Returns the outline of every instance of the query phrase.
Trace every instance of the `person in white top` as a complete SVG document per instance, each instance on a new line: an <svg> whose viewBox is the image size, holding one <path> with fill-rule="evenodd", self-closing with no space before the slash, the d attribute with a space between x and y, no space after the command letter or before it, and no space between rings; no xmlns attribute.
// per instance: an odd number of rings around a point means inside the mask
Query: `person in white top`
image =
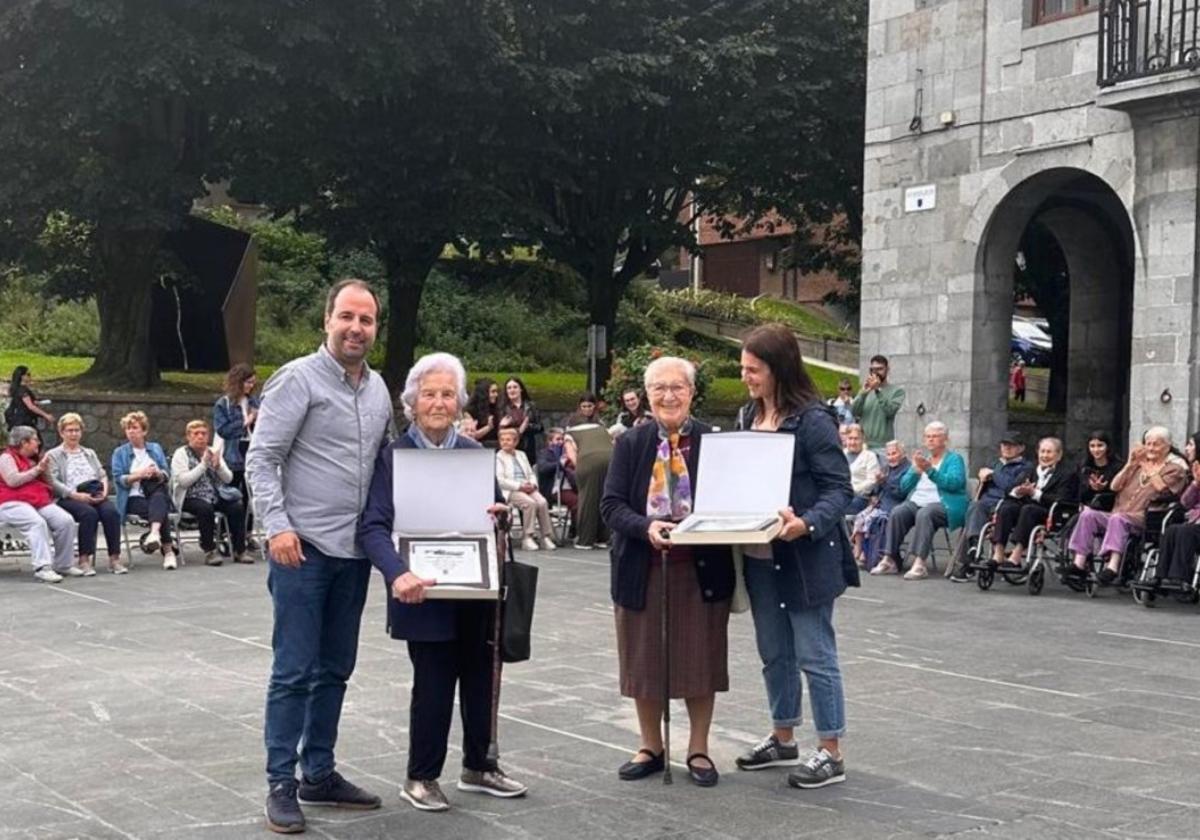
<svg viewBox="0 0 1200 840"><path fill-rule="evenodd" d="M878 457L874 451L865 448L863 432L860 425L853 423L847 426L843 435L844 448L849 464L852 487L855 495L846 510L847 515L859 513L867 507L871 496L875 492L877 481L877 474L880 468Z"/></svg>
<svg viewBox="0 0 1200 840"><path fill-rule="evenodd" d="M552 551L557 547L553 539L547 499L538 491L536 474L532 468L525 453L517 448L520 436L517 428L505 427L499 431L499 449L496 460L497 479L507 503L520 510L524 531L524 539L522 545L525 550L538 550L540 544L534 537L534 521L538 523L541 536L541 548Z"/></svg>

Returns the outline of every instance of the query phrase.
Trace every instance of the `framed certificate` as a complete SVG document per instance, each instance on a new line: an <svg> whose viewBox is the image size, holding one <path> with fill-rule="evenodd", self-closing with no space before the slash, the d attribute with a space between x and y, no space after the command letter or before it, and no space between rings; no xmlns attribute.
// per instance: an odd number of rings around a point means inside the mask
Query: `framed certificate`
<svg viewBox="0 0 1200 840"><path fill-rule="evenodd" d="M432 599L494 599L499 597L495 541L492 535L474 537L453 535L434 537L400 535L396 537L397 551L406 562L410 571L419 577L436 581L436 585L426 590L426 597Z"/></svg>

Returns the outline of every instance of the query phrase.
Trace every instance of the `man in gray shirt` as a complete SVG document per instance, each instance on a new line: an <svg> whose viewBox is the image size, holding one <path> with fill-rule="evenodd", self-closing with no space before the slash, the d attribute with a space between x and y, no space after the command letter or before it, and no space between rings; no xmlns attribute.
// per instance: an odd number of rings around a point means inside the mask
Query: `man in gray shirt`
<svg viewBox="0 0 1200 840"><path fill-rule="evenodd" d="M364 363L375 340L379 308L377 296L365 282L349 278L333 285L327 298L325 317L326 342L314 354L296 359L279 369L266 384L255 432L245 462L259 521L265 524L270 562L268 586L274 604L273 661L265 713L268 793L266 804L267 828L284 834L304 831L305 823L300 803L366 809L379 808L381 799L347 781L335 770L334 748L346 684L355 666L360 622L372 566L356 542L357 525L372 478L375 457L394 431L391 397L381 377ZM298 757L303 773L299 785L294 775Z"/></svg>

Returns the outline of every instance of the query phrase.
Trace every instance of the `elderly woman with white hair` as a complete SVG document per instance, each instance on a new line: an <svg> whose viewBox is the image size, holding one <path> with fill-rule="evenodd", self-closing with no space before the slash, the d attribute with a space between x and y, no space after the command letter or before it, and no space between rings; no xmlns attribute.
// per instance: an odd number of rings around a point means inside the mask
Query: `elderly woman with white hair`
<svg viewBox="0 0 1200 840"><path fill-rule="evenodd" d="M931 553L934 535L939 528L955 531L963 526L967 507L965 462L959 454L948 449L949 434L946 425L938 420L926 425L924 432L924 450L913 453L911 464L901 480L901 489L907 499L891 511L888 521L884 544L884 555L871 571L871 575L894 574L900 571L900 548L909 531L913 531L909 552L913 559L910 569L903 575L906 580L919 580L928 576L927 561Z"/></svg>
<svg viewBox="0 0 1200 840"><path fill-rule="evenodd" d="M50 461L48 454L36 459L40 445L37 430L28 426L16 426L9 431L8 446L0 455L0 527L7 526L18 530L29 544L35 577L44 582L59 583L64 575L80 576L85 573L74 564L74 551L77 528L72 516L54 503L54 494L49 477Z"/></svg>
<svg viewBox="0 0 1200 840"><path fill-rule="evenodd" d="M397 449L480 449L478 441L456 431L455 424L467 402L465 369L458 359L447 353L435 353L421 357L409 372L401 398L405 415L411 422L404 434L379 453L359 531L359 540L366 554L383 575L389 592L388 627L392 638L406 641L414 676L411 693L407 777L401 788L401 796L420 811L444 811L450 806L438 783L445 762L456 688L461 691L460 706L463 727L463 769L457 789L505 798L524 796L526 786L508 777L487 755L490 738L492 672L491 633L496 605L490 601L426 599L427 590L437 582L420 578L407 568L393 541L393 452ZM502 504L489 509L494 513L504 509Z"/></svg>
<svg viewBox="0 0 1200 840"><path fill-rule="evenodd" d="M690 737L686 762L691 780L703 787L717 784L718 772L707 752L716 692L728 690L727 627L734 581L731 549L726 546L699 547L673 546L664 536L692 511L699 453L703 435L713 430L690 417L695 388L695 368L683 358L661 357L647 365L644 378L652 422L634 426L617 440L605 483L600 512L612 533L611 595L614 602L621 695L634 698L640 733L638 753L618 769L619 778L630 781L642 779L664 770L664 747L661 727L664 678L671 697L685 699L690 721ZM665 676L661 639L662 593L665 585L669 593L671 673ZM666 575L658 559L663 549L669 550Z"/></svg>
<svg viewBox="0 0 1200 840"><path fill-rule="evenodd" d="M1188 479L1188 469L1171 456L1172 439L1169 430L1161 426L1153 426L1145 432L1142 444L1134 448L1125 465L1113 478L1110 487L1117 495L1112 511L1107 512L1088 507L1083 508L1069 543L1069 550L1074 554L1074 562L1068 571L1078 576L1086 575L1088 555L1092 553L1096 539L1103 536L1099 553L1108 557L1106 564L1098 573L1098 580L1106 585L1117 580L1126 543L1132 537L1140 534L1145 525L1146 511L1153 503L1172 499L1182 491Z"/></svg>

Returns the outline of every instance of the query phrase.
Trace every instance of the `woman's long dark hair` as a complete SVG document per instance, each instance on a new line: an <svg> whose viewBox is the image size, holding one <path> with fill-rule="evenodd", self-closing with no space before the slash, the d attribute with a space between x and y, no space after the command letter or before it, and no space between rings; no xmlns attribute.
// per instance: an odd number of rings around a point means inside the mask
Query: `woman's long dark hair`
<svg viewBox="0 0 1200 840"><path fill-rule="evenodd" d="M483 377L476 380L472 395L467 404L465 411L481 425L485 425L485 419L491 417L499 417L499 399L495 408L490 404L490 389L497 384L489 378Z"/></svg>
<svg viewBox="0 0 1200 840"><path fill-rule="evenodd" d="M224 386L225 395L234 406L239 403L243 395L245 382L256 375L252 366L246 363L237 363L229 369L225 377Z"/></svg>
<svg viewBox="0 0 1200 840"><path fill-rule="evenodd" d="M1109 433L1101 429L1096 429L1089 433L1087 440L1088 444L1093 440L1097 440L1103 442L1106 446L1107 457L1109 464L1120 463L1122 459L1119 454L1114 449L1111 437ZM1103 469L1095 463L1090 451L1090 447L1085 447L1086 453L1084 462L1086 467L1090 468Z"/></svg>
<svg viewBox="0 0 1200 840"><path fill-rule="evenodd" d="M9 395L15 398L18 388L22 385L22 380L29 371L28 367L24 365L19 365L14 368L10 382Z"/></svg>
<svg viewBox="0 0 1200 840"><path fill-rule="evenodd" d="M821 396L805 367L795 334L783 324L766 324L756 328L749 333L743 343L743 349L761 360L769 369L775 381L775 407L781 417L794 413L811 404L820 401ZM762 399L756 399L755 404L756 414L762 418L765 408Z"/></svg>
<svg viewBox="0 0 1200 840"><path fill-rule="evenodd" d="M512 382L518 384L522 400L521 407L523 411L528 411L532 401L527 388L521 379L516 376L510 376L505 380L504 385L500 392L499 401L500 414L504 415L508 411L510 404L507 392L507 383Z"/></svg>

